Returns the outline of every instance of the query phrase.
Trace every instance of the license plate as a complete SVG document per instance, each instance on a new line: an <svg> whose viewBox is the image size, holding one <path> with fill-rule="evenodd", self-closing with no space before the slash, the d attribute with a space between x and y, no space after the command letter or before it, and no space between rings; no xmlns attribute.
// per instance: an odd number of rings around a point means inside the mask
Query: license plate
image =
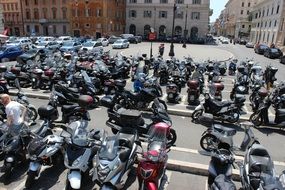
<svg viewBox="0 0 285 190"><path fill-rule="evenodd" d="M169 98L173 98L173 94L169 94Z"/></svg>
<svg viewBox="0 0 285 190"><path fill-rule="evenodd" d="M195 98L192 94L190 97L190 101L191 99L193 101Z"/></svg>

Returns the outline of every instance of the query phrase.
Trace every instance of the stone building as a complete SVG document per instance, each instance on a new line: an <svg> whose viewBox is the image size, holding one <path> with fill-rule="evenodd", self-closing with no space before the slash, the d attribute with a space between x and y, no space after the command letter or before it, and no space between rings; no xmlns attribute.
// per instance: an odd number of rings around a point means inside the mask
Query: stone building
<svg viewBox="0 0 285 190"><path fill-rule="evenodd" d="M0 31L2 34L2 30L6 29L5 30L7 31L7 35L11 35L18 36L23 35L24 31L23 30L22 10L20 0L0 0L0 4L1 6L2 12L1 16L3 16L1 19L1 23L5 24L3 25L4 29L1 28Z"/></svg>
<svg viewBox="0 0 285 190"><path fill-rule="evenodd" d="M254 7L253 14L252 28L251 33L250 40L254 42L258 42L267 44L269 45L273 43L278 45L280 46L284 46L284 19L285 17L284 12L284 8L285 4L283 0L263 0L258 4Z"/></svg>
<svg viewBox="0 0 285 190"><path fill-rule="evenodd" d="M125 33L131 33L137 35L143 35L146 39L152 27L156 33L158 38L165 38L172 35L172 24L174 12L174 3L176 2L176 12L174 28L174 34L177 36L185 36L186 38L195 39L198 37L204 37L208 33L209 29L209 25L210 5L209 0L142 0L127 0L126 17L126 28Z"/></svg>
<svg viewBox="0 0 285 190"><path fill-rule="evenodd" d="M20 0L22 7L23 17L24 29L26 35L38 35L53 36L70 35L69 20L69 13L68 9L67 4L70 0Z"/></svg>
<svg viewBox="0 0 285 190"><path fill-rule="evenodd" d="M69 0L69 10L71 11L70 20L71 34L75 36L92 36L97 38L103 36L118 35L124 33L125 27L125 20L126 0L106 1L107 0Z"/></svg>
<svg viewBox="0 0 285 190"><path fill-rule="evenodd" d="M234 38L249 38L250 33L252 26L251 22L252 18L252 14L251 13L253 9L253 7L261 0L229 0L225 6L225 8L224 13L226 18L225 23L225 30L226 28L225 36L231 37Z"/></svg>

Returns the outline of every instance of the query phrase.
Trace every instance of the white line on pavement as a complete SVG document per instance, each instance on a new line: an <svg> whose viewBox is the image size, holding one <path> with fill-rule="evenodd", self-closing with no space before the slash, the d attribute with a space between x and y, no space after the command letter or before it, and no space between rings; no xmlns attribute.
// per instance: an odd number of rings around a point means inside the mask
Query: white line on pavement
<svg viewBox="0 0 285 190"><path fill-rule="evenodd" d="M19 185L14 188L14 190L20 190L24 189L25 184L25 180L23 181L19 184Z"/></svg>
<svg viewBox="0 0 285 190"><path fill-rule="evenodd" d="M205 186L205 190L208 190L208 180L206 180Z"/></svg>

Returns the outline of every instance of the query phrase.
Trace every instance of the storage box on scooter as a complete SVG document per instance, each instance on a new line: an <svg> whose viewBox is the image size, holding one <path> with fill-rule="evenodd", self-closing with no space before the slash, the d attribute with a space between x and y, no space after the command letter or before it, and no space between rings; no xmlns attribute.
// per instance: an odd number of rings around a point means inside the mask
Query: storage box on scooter
<svg viewBox="0 0 285 190"><path fill-rule="evenodd" d="M204 113L198 118L200 119L198 119L200 124L205 126L207 127L211 127L214 122L214 119L212 114Z"/></svg>
<svg viewBox="0 0 285 190"><path fill-rule="evenodd" d="M103 106L107 108L113 108L114 106L115 105L113 100L114 96L112 95L107 95L103 97L102 97L100 102L101 104L101 106Z"/></svg>
<svg viewBox="0 0 285 190"><path fill-rule="evenodd" d="M120 119L120 123L125 126L135 126L133 127L139 126L143 124L143 120L141 112L137 110L127 109L122 108L117 111L118 115L119 113Z"/></svg>
<svg viewBox="0 0 285 190"><path fill-rule="evenodd" d="M57 109L52 106L48 105L49 106L42 106L38 108L38 113L40 117L40 119L56 120L58 118L58 114Z"/></svg>

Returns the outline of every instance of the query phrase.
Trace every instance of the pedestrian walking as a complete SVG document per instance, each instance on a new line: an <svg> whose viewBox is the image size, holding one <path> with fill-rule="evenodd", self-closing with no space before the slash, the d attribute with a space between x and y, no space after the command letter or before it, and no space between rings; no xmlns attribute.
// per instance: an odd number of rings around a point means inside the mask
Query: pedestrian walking
<svg viewBox="0 0 285 190"><path fill-rule="evenodd" d="M164 52L164 44L160 44L159 48L159 52L160 56L163 56Z"/></svg>

